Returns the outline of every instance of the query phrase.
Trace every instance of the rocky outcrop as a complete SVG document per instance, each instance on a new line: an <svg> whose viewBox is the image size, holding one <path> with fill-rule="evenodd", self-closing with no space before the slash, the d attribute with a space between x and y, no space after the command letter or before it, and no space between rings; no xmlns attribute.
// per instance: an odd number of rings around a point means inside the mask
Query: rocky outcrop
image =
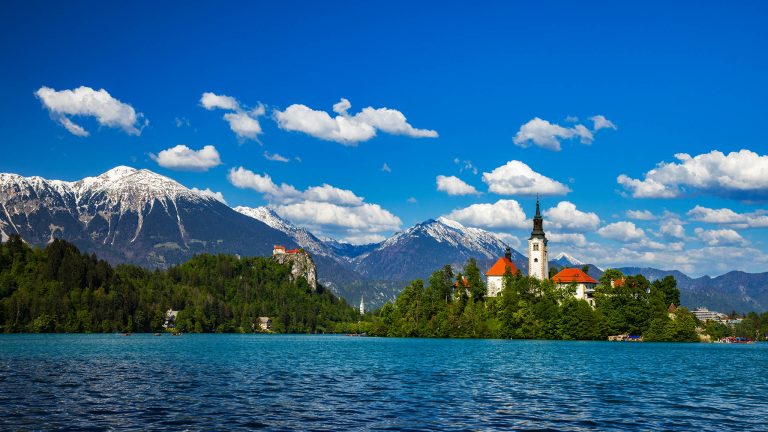
<svg viewBox="0 0 768 432"><path fill-rule="evenodd" d="M317 289L317 269L315 264L310 255L302 250L295 253L280 253L272 255L272 259L275 260L281 264L287 264L291 266L291 280L295 281L298 277L303 276L307 281L313 291Z"/></svg>

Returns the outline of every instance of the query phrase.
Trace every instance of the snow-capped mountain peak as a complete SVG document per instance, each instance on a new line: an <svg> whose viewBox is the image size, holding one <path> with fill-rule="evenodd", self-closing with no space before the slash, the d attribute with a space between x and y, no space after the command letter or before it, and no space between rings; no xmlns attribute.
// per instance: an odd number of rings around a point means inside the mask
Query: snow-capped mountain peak
<svg viewBox="0 0 768 432"><path fill-rule="evenodd" d="M586 265L583 262L568 254L562 252L556 256L555 256L554 260L560 264L564 265L579 266Z"/></svg>

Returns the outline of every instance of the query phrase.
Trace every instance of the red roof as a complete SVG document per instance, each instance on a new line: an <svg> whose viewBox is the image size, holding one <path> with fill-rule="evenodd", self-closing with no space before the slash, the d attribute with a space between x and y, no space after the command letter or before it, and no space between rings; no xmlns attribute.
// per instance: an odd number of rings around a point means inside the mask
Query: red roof
<svg viewBox="0 0 768 432"><path fill-rule="evenodd" d="M508 267L513 274L518 271L515 264L510 260L505 257L500 257L496 262L486 273L486 276L503 276Z"/></svg>
<svg viewBox="0 0 768 432"><path fill-rule="evenodd" d="M463 287L467 288L469 287L469 283L466 277L462 277L462 283ZM455 283L454 281L454 287L458 287L459 283L457 280Z"/></svg>
<svg viewBox="0 0 768 432"><path fill-rule="evenodd" d="M290 249L285 251L286 254L295 254L300 253L300 249Z"/></svg>
<svg viewBox="0 0 768 432"><path fill-rule="evenodd" d="M562 270L551 278L556 283L561 283L565 284L572 283L584 283L597 284L597 281L585 273L581 270L577 268L567 268Z"/></svg>

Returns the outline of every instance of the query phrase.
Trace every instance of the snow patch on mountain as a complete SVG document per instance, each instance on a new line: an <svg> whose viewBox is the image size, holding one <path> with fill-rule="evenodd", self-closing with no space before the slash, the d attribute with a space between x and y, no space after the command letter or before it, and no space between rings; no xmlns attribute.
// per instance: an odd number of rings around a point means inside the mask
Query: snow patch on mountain
<svg viewBox="0 0 768 432"><path fill-rule="evenodd" d="M585 265L585 263L570 255L566 253L561 253L554 257L554 261L555 261L562 265L581 266Z"/></svg>

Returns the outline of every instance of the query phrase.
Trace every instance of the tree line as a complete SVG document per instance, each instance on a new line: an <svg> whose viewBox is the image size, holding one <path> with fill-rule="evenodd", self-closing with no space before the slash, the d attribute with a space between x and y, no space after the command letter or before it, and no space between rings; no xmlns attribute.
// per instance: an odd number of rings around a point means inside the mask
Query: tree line
<svg viewBox="0 0 768 432"><path fill-rule="evenodd" d="M364 324L369 334L396 337L454 337L583 340L604 340L608 335L627 334L641 336L648 341L699 341L695 317L683 306L670 313L669 304L679 305L680 293L675 279L670 276L651 282L641 275L626 277L617 270L608 270L603 274L595 291L594 307L586 301L574 298L576 285L556 285L549 279L541 280L508 271L503 277L503 289L501 295L495 298L489 297L475 260L471 258L457 275L449 265L434 272L427 281L413 280L393 302L386 304L376 313L372 322Z"/></svg>
<svg viewBox="0 0 768 432"><path fill-rule="evenodd" d="M73 244L57 239L44 248L30 248L17 235L0 244L0 332L154 332L162 330L167 309L179 310L176 322L176 330L188 332L258 332L258 316L271 316L274 331L293 333L335 332L358 320L357 311L319 285L314 292L303 277L291 282L289 267L263 257L240 258L229 255L199 255L184 263L165 270L151 270L129 265L112 266L94 255L83 254Z"/></svg>

